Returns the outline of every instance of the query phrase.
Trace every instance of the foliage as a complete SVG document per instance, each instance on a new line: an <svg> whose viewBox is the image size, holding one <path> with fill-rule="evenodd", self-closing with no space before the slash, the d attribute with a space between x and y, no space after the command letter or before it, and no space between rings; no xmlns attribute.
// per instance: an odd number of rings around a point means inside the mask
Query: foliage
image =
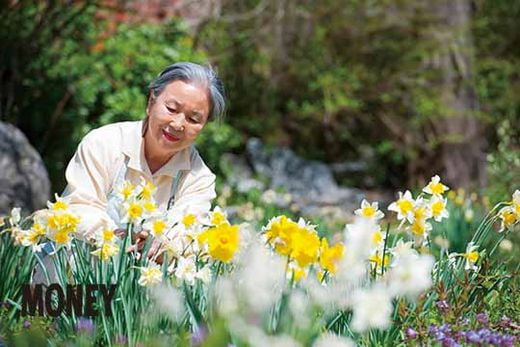
<svg viewBox="0 0 520 347"><path fill-rule="evenodd" d="M247 224L230 224L224 211L216 208L205 216L190 215L189 211L179 220L171 220L155 209L153 202L154 187L148 182L135 187L126 182L119 191L120 212L127 227L120 240L110 225L104 226L85 240L76 228L81 218L87 218L61 197L24 220L17 209L1 220L1 236L0 259L7 264L6 269L17 267L18 271L0 274L11 278L0 290L3 302L0 335L10 341L48 341L58 344L74 342L79 345L106 344L137 344L141 341L155 345L200 343L208 345L286 343L309 345L337 341L367 346L440 340L436 330L446 322L455 331L466 328L468 337L477 326L460 321L461 317L483 321L482 312L488 311L494 328L499 319L507 320L508 327L498 331L513 343L518 337L515 329L518 310L515 289L518 285L518 269L508 270L497 252L503 239L519 227L520 191L515 191L512 200L498 205L482 220L474 231L468 228L468 244L460 251L444 242L431 242L437 237L459 231L460 220L431 231L427 226L449 220L446 200L442 197L447 188L435 176L416 198L407 191L388 207L396 214L401 226L381 228L378 223L384 216L377 204L364 201L356 212L358 219L352 224L347 224L343 241L330 243L317 235L315 226L302 220L296 222L284 215L272 217L259 233ZM87 319L64 313L58 318L20 318L20 293L15 290L29 278L34 263L44 261L46 256L51 262L42 268L47 281L62 284L117 283L116 298L109 303L114 315L103 314L103 303L96 307L101 313L97 318ZM460 195L453 196L452 218L468 220L464 215L455 212L467 202ZM51 240L55 249L42 258L41 247L48 247ZM151 235L144 241L136 236L142 227ZM512 210L516 219L509 219L503 214ZM26 254L30 262L20 262L20 254ZM502 233L497 236L495 227L500 221Z"/></svg>

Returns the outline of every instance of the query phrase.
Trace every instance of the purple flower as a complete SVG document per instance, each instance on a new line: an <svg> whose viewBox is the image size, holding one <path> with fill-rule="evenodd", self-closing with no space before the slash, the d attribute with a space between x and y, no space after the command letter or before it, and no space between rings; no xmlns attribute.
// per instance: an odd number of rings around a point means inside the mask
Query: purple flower
<svg viewBox="0 0 520 347"><path fill-rule="evenodd" d="M476 315L476 319L480 324L485 325L487 325L489 322L489 318L487 314L485 313L479 313Z"/></svg>
<svg viewBox="0 0 520 347"><path fill-rule="evenodd" d="M503 328L509 328L512 322L511 318L510 318L505 315L503 315L500 319L498 323L499 326Z"/></svg>
<svg viewBox="0 0 520 347"><path fill-rule="evenodd" d="M411 340L416 339L418 335L417 331L412 328L409 327L405 329L405 335L407 339Z"/></svg>
<svg viewBox="0 0 520 347"><path fill-rule="evenodd" d="M478 334L474 331L468 331L466 334L466 341L470 343L481 343L482 341L482 340L479 334Z"/></svg>
<svg viewBox="0 0 520 347"><path fill-rule="evenodd" d="M446 313L449 311L450 307L447 301L445 300L440 300L436 302L436 306L437 308L440 312L445 314Z"/></svg>
<svg viewBox="0 0 520 347"><path fill-rule="evenodd" d="M454 339L450 337L447 337L442 340L442 346L445 347L456 347L460 346Z"/></svg>
<svg viewBox="0 0 520 347"><path fill-rule="evenodd" d="M26 320L23 322L23 328L28 329L30 328L32 324L31 323L30 321Z"/></svg>
<svg viewBox="0 0 520 347"><path fill-rule="evenodd" d="M94 323L91 319L80 317L77 321L76 325L76 329L77 333L82 334L90 335L93 334L95 328L95 324Z"/></svg>

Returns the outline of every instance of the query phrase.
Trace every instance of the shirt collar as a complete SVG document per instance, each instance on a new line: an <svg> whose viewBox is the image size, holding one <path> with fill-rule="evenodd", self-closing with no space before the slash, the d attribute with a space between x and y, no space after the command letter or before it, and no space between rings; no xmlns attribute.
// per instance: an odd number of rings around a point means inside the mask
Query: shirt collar
<svg viewBox="0 0 520 347"><path fill-rule="evenodd" d="M128 167L146 174L152 176L144 155L144 139L142 136L142 129L143 123L140 121L135 123L135 127L130 127L127 132L124 132L123 139L124 143L123 148L123 153L129 157ZM173 177L181 170L191 170L191 156L192 146L189 147L178 152L164 165L156 172L155 172L153 176L159 176L163 175Z"/></svg>

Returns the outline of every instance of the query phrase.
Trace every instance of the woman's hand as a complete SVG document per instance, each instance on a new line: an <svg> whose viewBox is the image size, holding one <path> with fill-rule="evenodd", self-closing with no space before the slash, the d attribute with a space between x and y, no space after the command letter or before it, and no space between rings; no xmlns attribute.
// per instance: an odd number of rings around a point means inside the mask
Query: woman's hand
<svg viewBox="0 0 520 347"><path fill-rule="evenodd" d="M126 252L142 252L145 245L146 241L149 236L149 232L143 230L137 233L131 233L133 244L126 249ZM162 254L156 255L160 249L161 244L157 239L153 239L152 243L148 251L147 256L150 259L154 259L157 264L162 264L163 259Z"/></svg>

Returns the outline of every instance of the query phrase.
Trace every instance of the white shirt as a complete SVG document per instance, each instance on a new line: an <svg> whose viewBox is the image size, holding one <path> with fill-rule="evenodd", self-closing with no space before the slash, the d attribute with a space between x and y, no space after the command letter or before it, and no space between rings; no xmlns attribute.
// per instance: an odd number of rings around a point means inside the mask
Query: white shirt
<svg viewBox="0 0 520 347"><path fill-rule="evenodd" d="M168 212L169 216L177 220L186 213L203 214L211 209L211 201L216 197L215 188L215 176L205 164L196 150L193 146L176 153L165 165L152 175L144 156L144 144L142 134L142 121L137 122L125 122L110 124L94 130L87 134L80 143L66 170L66 179L68 183L65 194L73 211L81 216L81 220L78 230L79 234L86 238L90 238L95 231L103 226L115 227L115 224L107 214L107 197L113 186L118 171L126 160L128 164L125 179L137 186L143 178L153 183L156 188L154 198L159 208L165 210L171 195L172 182L180 170L186 170L187 174L182 175L175 193L174 204Z"/></svg>

